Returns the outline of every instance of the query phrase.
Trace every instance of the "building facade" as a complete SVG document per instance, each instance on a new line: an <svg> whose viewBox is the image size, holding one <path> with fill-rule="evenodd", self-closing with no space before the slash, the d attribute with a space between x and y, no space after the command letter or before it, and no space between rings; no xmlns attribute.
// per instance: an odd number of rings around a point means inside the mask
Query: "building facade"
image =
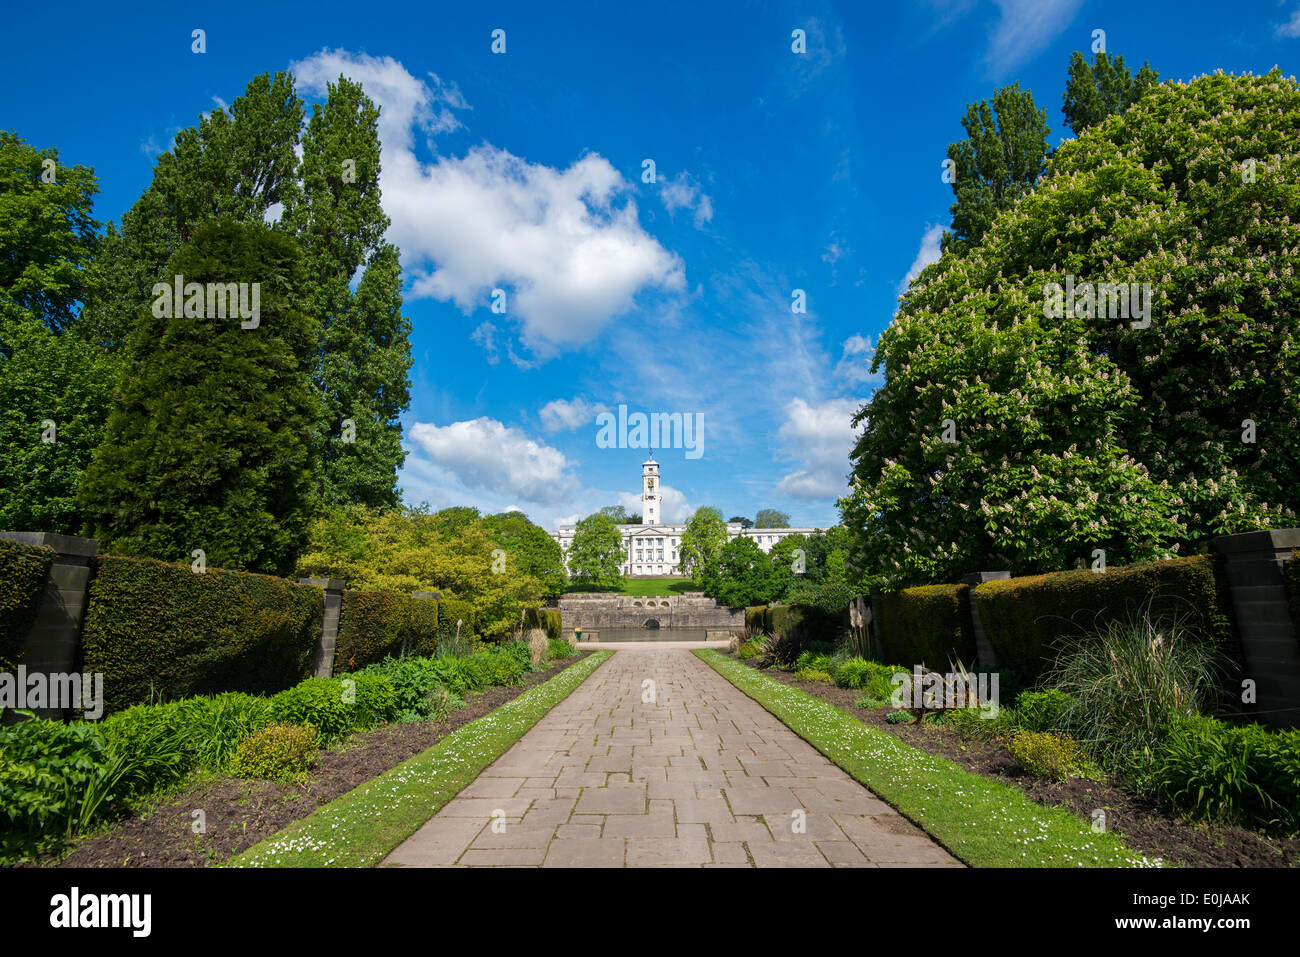
<svg viewBox="0 0 1300 957"><path fill-rule="evenodd" d="M662 524L662 496L659 464L652 457L642 465L641 524L619 526L623 539L624 562L619 569L627 577L683 575L680 569L679 546L686 524ZM767 552L780 540L790 535L808 535L821 530L812 528L744 528L738 523L727 523L727 540L742 536L754 539L762 551ZM559 543L566 559L577 525L560 525L552 535Z"/></svg>

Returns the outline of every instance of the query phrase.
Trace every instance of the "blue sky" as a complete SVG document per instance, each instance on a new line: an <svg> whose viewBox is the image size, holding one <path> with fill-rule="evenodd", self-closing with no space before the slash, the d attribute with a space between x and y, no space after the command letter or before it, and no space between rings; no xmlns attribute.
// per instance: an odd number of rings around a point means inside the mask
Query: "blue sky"
<svg viewBox="0 0 1300 957"><path fill-rule="evenodd" d="M871 394L870 347L890 321L901 283L933 257L953 198L939 167L967 104L1016 79L1046 108L1053 142L1069 134L1059 111L1069 55L1104 29L1107 50L1181 81L1212 70L1292 73L1300 45L1300 0L1135 3L1076 0L924 0L914 3L624 4L315 4L298 12L265 4L151 5L108 13L102 5L22 6L7 11L1 121L38 148L59 147L62 162L92 165L100 181L96 217L116 221L150 182L154 157L203 112L234 100L254 74L293 67L309 103L341 72L358 79L382 108L384 202L403 261L407 313L413 322L412 403L402 423L409 456L399 479L408 502L521 509L547 527L619 501L635 510L643 450L598 447L596 417L604 409L703 415L702 455L680 448L659 451L668 521L709 503L731 515L779 507L798 525L834 525L848 467L852 413ZM207 53L190 52L195 28L206 30ZM806 54L791 52L795 29L806 32ZM495 29L505 30L505 54L490 51ZM805 290L806 313L791 311L795 289ZM505 313L492 311L492 290L505 291ZM655 183L642 182L647 158L655 161Z"/></svg>

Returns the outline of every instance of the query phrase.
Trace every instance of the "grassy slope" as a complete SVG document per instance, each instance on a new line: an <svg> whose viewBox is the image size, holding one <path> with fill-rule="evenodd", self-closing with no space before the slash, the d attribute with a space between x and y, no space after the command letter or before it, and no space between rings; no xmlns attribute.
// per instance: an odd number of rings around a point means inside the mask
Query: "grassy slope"
<svg viewBox="0 0 1300 957"><path fill-rule="evenodd" d="M1037 804L1012 787L969 772L950 761L929 754L866 725L832 705L768 677L742 663L711 649L693 652L856 779L940 841L950 852L971 866L1114 867L1161 866L1128 847L1114 834L1093 832L1089 822L1065 810Z"/></svg>
<svg viewBox="0 0 1300 957"><path fill-rule="evenodd" d="M277 867L373 866L426 821L589 676L614 652L600 650L486 715L457 730L431 748L345 794L228 861L228 866Z"/></svg>

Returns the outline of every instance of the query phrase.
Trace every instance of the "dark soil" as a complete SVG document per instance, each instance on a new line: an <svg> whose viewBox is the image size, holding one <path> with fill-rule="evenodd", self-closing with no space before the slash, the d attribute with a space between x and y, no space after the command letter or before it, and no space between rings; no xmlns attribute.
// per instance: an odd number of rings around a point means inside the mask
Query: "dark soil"
<svg viewBox="0 0 1300 957"><path fill-rule="evenodd" d="M348 741L322 752L304 784L236 779L223 776L211 776L164 798L154 809L78 839L64 857L44 863L62 867L204 867L230 858L330 801L429 748L454 731L552 677L588 653L558 662L548 670L529 674L521 686L494 686L466 696L466 707L455 710L442 720L388 725L352 736ZM193 811L201 809L207 817L204 834L192 833Z"/></svg>
<svg viewBox="0 0 1300 957"><path fill-rule="evenodd" d="M1151 799L1124 791L1115 785L1072 778L1062 784L1025 774L1004 746L996 741L963 740L951 729L928 720L921 724L888 724L886 717L894 708L861 709L854 705L864 694L815 681L803 681L778 668L766 668L764 674L832 704L870 726L893 735L912 746L950 760L968 770L1013 786L1038 803L1063 807L1088 819L1099 808L1105 811L1107 829L1119 833L1131 848L1173 863L1199 867L1300 867L1300 838L1271 837L1237 826L1182 822ZM756 658L743 663L758 668Z"/></svg>

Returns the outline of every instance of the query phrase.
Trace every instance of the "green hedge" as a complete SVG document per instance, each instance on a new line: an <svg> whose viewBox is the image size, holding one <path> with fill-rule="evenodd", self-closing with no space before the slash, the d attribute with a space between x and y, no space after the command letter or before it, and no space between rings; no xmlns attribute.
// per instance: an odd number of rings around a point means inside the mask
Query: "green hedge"
<svg viewBox="0 0 1300 957"><path fill-rule="evenodd" d="M406 651L408 655L428 656L433 654L436 648L438 635L438 625L440 613L439 601L431 598L411 598L409 606L409 620Z"/></svg>
<svg viewBox="0 0 1300 957"><path fill-rule="evenodd" d="M38 611L55 553L50 547L25 544L6 539L0 539L0 671L14 672L22 655L25 638Z"/></svg>
<svg viewBox="0 0 1300 957"><path fill-rule="evenodd" d="M960 661L968 667L975 660L976 650L969 609L970 591L966 584L921 586L873 595L873 612L876 631L887 661L912 666L923 664L934 670L947 672L950 662Z"/></svg>
<svg viewBox="0 0 1300 957"><path fill-rule="evenodd" d="M764 605L747 607L744 614L744 622L746 629L754 631L764 631L766 627L766 615L768 607Z"/></svg>
<svg viewBox="0 0 1300 957"><path fill-rule="evenodd" d="M559 609L539 608L531 608L526 610L525 617L525 628L540 628L544 629L549 640L559 639L561 635L561 615Z"/></svg>
<svg viewBox="0 0 1300 957"><path fill-rule="evenodd" d="M84 671L104 673L105 708L108 713L142 702L229 691L273 694L305 678L322 625L323 597L320 589L269 576L209 568L204 574L192 572L189 565L101 555L92 560L92 579L83 632Z"/></svg>
<svg viewBox="0 0 1300 957"><path fill-rule="evenodd" d="M432 654L437 645L439 612L438 600L380 591L344 590L333 669L335 674L358 669L392 656Z"/></svg>
<svg viewBox="0 0 1300 957"><path fill-rule="evenodd" d="M460 631L461 636L473 638L477 635L472 604L466 600L449 597L445 597L440 600L438 635L454 635L456 631L456 622L461 619L463 623Z"/></svg>
<svg viewBox="0 0 1300 957"><path fill-rule="evenodd" d="M975 587L973 595L983 628L1000 665L1011 665L1027 683L1034 681L1050 667L1061 650L1085 634L1113 621L1123 621L1135 615L1149 602L1153 618L1177 616L1202 639L1218 646L1231 657L1237 655L1227 603L1227 588L1219 588L1215 559L1204 555L1108 569L1101 573L1086 569L988 582Z"/></svg>

